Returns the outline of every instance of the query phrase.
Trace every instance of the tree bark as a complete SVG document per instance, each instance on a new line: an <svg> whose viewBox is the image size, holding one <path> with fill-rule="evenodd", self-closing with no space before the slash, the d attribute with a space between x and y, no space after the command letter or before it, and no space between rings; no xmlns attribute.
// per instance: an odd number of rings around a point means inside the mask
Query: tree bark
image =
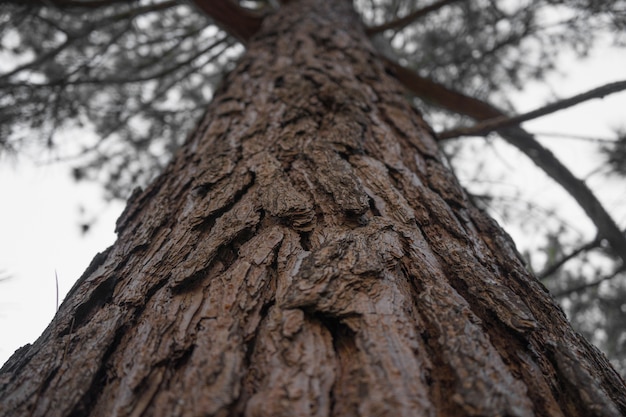
<svg viewBox="0 0 626 417"><path fill-rule="evenodd" d="M236 69L227 77L204 118L165 172L144 191L137 191L117 223L118 242L97 257L69 293L52 323L35 343L18 350L0 371L0 415L23 416L552 416L618 416L626 414L626 387L602 354L574 332L544 287L526 271L511 241L494 221L471 204L443 161L430 129L404 99L402 86L386 72L347 1L293 0L266 19Z"/></svg>

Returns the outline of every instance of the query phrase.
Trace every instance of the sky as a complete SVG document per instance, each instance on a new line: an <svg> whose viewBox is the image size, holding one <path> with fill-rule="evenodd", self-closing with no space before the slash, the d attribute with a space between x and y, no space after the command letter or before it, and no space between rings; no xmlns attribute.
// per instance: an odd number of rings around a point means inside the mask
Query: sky
<svg viewBox="0 0 626 417"><path fill-rule="evenodd" d="M75 183L71 178L69 165L60 163L39 166L31 159L23 158L16 161L0 158L0 278L9 275L10 279L0 281L0 364L4 363L17 348L36 339L53 318L57 306L97 253L104 250L115 241L115 221L123 209L123 202L104 203L100 185L92 183ZM565 75L554 74L550 79L551 90L536 84L530 85L516 96L514 102L520 112L532 110L553 100L555 94L564 98L610 82L626 79L626 51L602 47L582 62L572 57L564 57L562 71ZM611 137L612 129L626 124L626 91L578 106L523 125L530 131L553 132ZM575 141L556 138L544 138L542 143L552 149L577 176L584 177L600 163L600 159L591 154L587 145ZM618 181L592 181L591 185L622 227L626 224L626 186ZM543 174L525 170L532 165L520 156L520 163L512 168L521 171L516 177L521 185L530 186L530 191L556 201L568 197L562 192L554 193L554 187L544 187L545 179ZM593 233L591 224L580 210L574 207L570 215L573 222L577 222L582 230ZM82 220L90 220L78 208L84 206L88 217L97 213L98 220L86 235L82 234L79 225ZM520 246L532 244L532 236L508 229ZM57 279L59 291L58 302L56 286Z"/></svg>

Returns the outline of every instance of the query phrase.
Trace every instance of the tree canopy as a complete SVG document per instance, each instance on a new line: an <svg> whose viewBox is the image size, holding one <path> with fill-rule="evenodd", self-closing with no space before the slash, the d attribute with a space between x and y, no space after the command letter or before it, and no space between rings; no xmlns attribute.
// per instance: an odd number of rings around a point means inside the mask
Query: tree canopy
<svg viewBox="0 0 626 417"><path fill-rule="evenodd" d="M563 52L572 51L583 57L606 38L620 48L626 40L626 5L623 0L530 0L517 3L503 0L443 0L427 2L403 0L358 0L354 3L389 70L404 83L411 95L407 97L434 126L453 168L467 181L464 185L480 206L500 213L502 218L523 223L521 212L530 212L535 221L521 226L544 233L543 246L530 253L529 266L548 284L583 333L603 347L622 369L626 368L626 286L624 278L626 251L625 224L618 224L585 182L577 178L520 123L592 99L625 89L626 81L616 82L524 114L517 114L510 95L532 81L541 81L558 68ZM273 12L287 1L169 0L29 0L0 2L0 150L4 153L48 155L45 159L69 161L75 180L100 180L109 198L127 198L135 187L144 185L164 167L206 108L223 75L231 69L260 23L260 17ZM537 201L519 201L516 195L500 194L497 188L481 186L501 173L488 169L489 162L481 158L475 141L468 145L467 136L485 137L480 146L490 146L499 138L520 150L573 197L596 227L597 237L572 236L554 212L537 210ZM619 131L609 141L597 141L597 152L606 156L602 174L623 177L626 172L626 135Z"/></svg>

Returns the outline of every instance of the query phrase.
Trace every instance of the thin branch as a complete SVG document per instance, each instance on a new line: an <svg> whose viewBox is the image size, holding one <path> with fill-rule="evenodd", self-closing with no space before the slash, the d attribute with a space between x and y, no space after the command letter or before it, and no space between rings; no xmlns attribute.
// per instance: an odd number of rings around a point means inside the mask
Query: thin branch
<svg viewBox="0 0 626 417"><path fill-rule="evenodd" d="M170 0L161 3L137 7L117 14L105 17L99 22L91 27L85 28L72 36L68 36L65 41L53 49L31 61L24 64L14 69L7 73L0 75L0 83L5 80L22 71L27 70L40 65L44 62L53 58L75 42L85 38L89 33L122 19L131 19L143 14L166 9L181 4L176 0Z"/></svg>
<svg viewBox="0 0 626 417"><path fill-rule="evenodd" d="M540 136L550 137L558 139L568 139L599 143L602 144L611 144L615 143L616 139L603 138L599 137L594 137L582 135L566 133L550 132L540 132L534 131L535 136Z"/></svg>
<svg viewBox="0 0 626 417"><path fill-rule="evenodd" d="M464 136L483 136L493 131L498 129L515 125L559 111L586 101L591 99L602 98L608 95L622 91L626 88L626 80L611 83L595 88L586 92L547 105L523 114L511 117L502 116L486 120L469 127L454 129L437 133L440 140Z"/></svg>
<svg viewBox="0 0 626 417"><path fill-rule="evenodd" d="M414 11L406 16L396 20L382 24L382 25L366 28L366 34L371 36L391 29L400 30L420 18L449 4L455 3L460 0L441 0L439 1L420 9Z"/></svg>
<svg viewBox="0 0 626 417"><path fill-rule="evenodd" d="M553 294L553 297L557 298L561 298L572 294L581 292L590 288L595 287L606 281L610 280L614 278L626 270L626 265L622 264L621 266L608 275L597 280L593 282L587 283L567 289L561 291Z"/></svg>
<svg viewBox="0 0 626 417"><path fill-rule="evenodd" d="M101 138L97 143L90 147L82 150L79 154L62 159L67 160L78 158L98 149L106 139L124 127L128 125L128 121L133 117L143 112L151 106L159 98L165 95L170 89L193 73L197 72L207 64L220 57L232 45L228 43L229 38L225 36L222 40L217 41L197 54L186 62L179 65L172 69L172 73L176 72L175 70L181 69L188 66L189 68L180 75L159 88L154 94L149 101L143 102L140 106L119 119L118 123L113 127L104 133L100 134ZM205 61L198 65L193 65L194 61L224 41L228 42L225 47L220 51L216 53Z"/></svg>
<svg viewBox="0 0 626 417"><path fill-rule="evenodd" d="M82 33L81 36L67 37L65 41L55 48L29 62L15 68L7 73L0 75L0 83L5 80L7 80L14 75L22 71L30 69L36 67L40 65L44 62L55 57L62 51L76 41L82 37Z"/></svg>
<svg viewBox="0 0 626 417"><path fill-rule="evenodd" d="M588 251L600 246L602 240L601 238L597 238L592 241L585 244L576 249L571 252L547 267L541 272L536 274L537 278L541 280L545 279L554 273L570 260L574 258L580 254Z"/></svg>
<svg viewBox="0 0 626 417"><path fill-rule="evenodd" d="M129 19L145 14L149 13L168 9L174 7L179 6L184 4L179 0L168 0L160 3L148 4L134 8L126 10L116 14L104 17L104 20L115 21L125 19ZM111 22L106 22L103 26Z"/></svg>
<svg viewBox="0 0 626 417"><path fill-rule="evenodd" d="M539 167L566 190L578 203L598 229L598 235L608 240L616 254L626 263L626 237L591 190L554 156L551 151L542 146L531 134L518 126L498 129L498 133L508 142L524 153ZM471 117L476 120L481 121L502 117L507 117L505 113L488 103L450 89L429 79L420 76L414 72L390 60L386 60L387 64L401 82L416 95L438 106L453 112Z"/></svg>
<svg viewBox="0 0 626 417"><path fill-rule="evenodd" d="M212 43L206 47L198 51L183 61L177 62L173 65L158 72L146 75L131 77L117 77L94 79L79 79L72 81L66 81L63 79L44 84L25 84L22 86L31 87L53 87L59 85L67 86L72 85L99 84L105 85L126 84L131 84L140 83L164 77L175 72L191 63L200 57L228 40L228 37L225 33L224 36L214 39Z"/></svg>
<svg viewBox="0 0 626 417"><path fill-rule="evenodd" d="M215 39L213 43L207 47L195 53L186 59L158 72L146 75L131 77L117 77L94 79L85 79L67 80L64 78L45 83L38 84L32 83L14 83L10 86L37 88L62 86L95 84L110 85L116 85L140 83L156 79L161 78L174 72L196 60L196 59L229 39L225 36Z"/></svg>

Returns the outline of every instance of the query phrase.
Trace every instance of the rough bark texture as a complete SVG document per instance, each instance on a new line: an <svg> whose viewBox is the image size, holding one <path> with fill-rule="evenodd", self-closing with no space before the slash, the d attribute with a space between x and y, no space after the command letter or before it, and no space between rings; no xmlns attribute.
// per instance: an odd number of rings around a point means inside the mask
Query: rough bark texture
<svg viewBox="0 0 626 417"><path fill-rule="evenodd" d="M118 222L118 243L96 257L39 340L15 353L0 373L0 415L31 416L509 416L619 416L626 413L626 388L603 356L574 332L545 289L526 272L510 240L491 219L471 205L443 162L428 127L403 99L403 92L370 47L347 2L294 1L266 20L237 68L228 76L204 119L165 173L143 192L137 192Z"/></svg>

